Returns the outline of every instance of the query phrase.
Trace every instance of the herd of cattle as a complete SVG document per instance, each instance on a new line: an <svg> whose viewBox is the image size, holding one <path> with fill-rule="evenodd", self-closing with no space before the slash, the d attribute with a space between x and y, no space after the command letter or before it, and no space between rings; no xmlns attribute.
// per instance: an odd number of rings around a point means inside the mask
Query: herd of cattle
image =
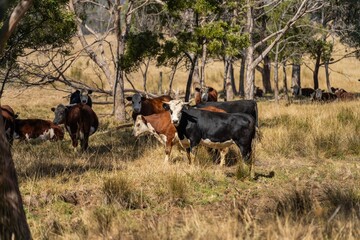
<svg viewBox="0 0 360 240"><path fill-rule="evenodd" d="M179 144L186 152L189 162L193 162L192 150L199 144L220 150L220 165L224 165L228 147L234 144L240 149L241 156L246 163L252 163L252 147L258 126L258 112L256 100L240 100L224 102L217 102L218 94L213 87L195 88L195 105L191 106L188 102L173 99L166 95L154 98L147 98L138 93L126 98L132 105L132 117L134 121L133 134L137 137L144 134L153 134L165 147L165 162L169 161L171 150L174 144ZM45 140L62 140L64 136L63 128L58 125L63 124L72 141L72 147L77 148L79 140L82 151L87 150L89 136L97 131L99 124L98 117L92 109L92 101L89 95L90 91L78 90L70 95L70 103L66 105L61 104L51 110L56 114L53 121L38 119L19 119L10 106L2 104L1 111L5 124L5 133L10 144L12 144L14 139L27 140L39 138ZM335 94L309 88L301 88L294 86L292 91L295 96L307 96L316 101L331 101L335 99L355 99L354 95L342 89L333 89Z"/></svg>

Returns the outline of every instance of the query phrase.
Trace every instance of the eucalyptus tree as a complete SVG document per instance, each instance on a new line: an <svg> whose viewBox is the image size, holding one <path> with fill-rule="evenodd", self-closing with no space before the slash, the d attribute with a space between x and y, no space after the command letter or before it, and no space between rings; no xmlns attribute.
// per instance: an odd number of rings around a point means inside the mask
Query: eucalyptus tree
<svg viewBox="0 0 360 240"><path fill-rule="evenodd" d="M0 115L0 238L5 240L10 239L31 239L31 233L26 218L18 183L17 175L12 158L8 141L6 139L2 115ZM2 57L7 42L26 13L33 4L33 0L21 0L16 6L5 4L6 7L0 10L8 10L8 15L2 13L0 17L1 24L0 33L0 57Z"/></svg>
<svg viewBox="0 0 360 240"><path fill-rule="evenodd" d="M314 88L318 88L319 84L319 80L318 76L320 67L324 66L325 68L326 84L329 91L331 91L331 86L329 76L329 65L337 62L347 57L360 57L360 24L358 19L360 18L360 2L356 0L345 0L341 1L335 0L323 0L324 4L324 7L313 13L312 17L313 21L319 24L322 28L321 34L314 35L310 44L308 50L311 55L315 60L315 64L313 74ZM337 38L339 39L342 44L352 49L336 58L334 56L334 44Z"/></svg>
<svg viewBox="0 0 360 240"><path fill-rule="evenodd" d="M250 46L246 48L246 71L245 94L246 99L254 99L254 71L256 67L272 49L278 41L280 41L287 31L292 28L295 23L305 15L314 11L321 8L322 4L321 2L314 0L294 0L286 1L291 4L293 8L291 9L292 15L285 23L282 28L276 31L277 32L270 33L260 39L256 41L255 36L255 27L254 22L255 20L254 11L259 5L261 8L265 8L265 12L271 12L283 3L283 0L270 1L250 0L246 0L247 13L246 16L247 28L247 32L249 35ZM261 51L256 52L255 50L262 46L264 42L269 42L266 48Z"/></svg>
<svg viewBox="0 0 360 240"><path fill-rule="evenodd" d="M66 5L68 1L63 0L59 1L45 0L35 0L32 8L29 9L28 13L20 23L9 39L6 46L4 46L4 53L0 60L0 67L5 77L2 84L0 97L5 84L8 79L14 82L18 82L25 85L38 83L45 84L42 80L46 76L52 75L48 68L52 61L41 61L36 56L44 54L48 54L51 52L53 56L58 55L66 56L68 52L64 47L69 45L75 32L75 24L73 16L71 12L67 10Z"/></svg>

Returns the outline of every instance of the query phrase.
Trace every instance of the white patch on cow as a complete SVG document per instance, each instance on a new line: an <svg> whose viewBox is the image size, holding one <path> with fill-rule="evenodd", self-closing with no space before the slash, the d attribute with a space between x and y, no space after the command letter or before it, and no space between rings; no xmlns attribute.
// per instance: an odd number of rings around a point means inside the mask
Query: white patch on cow
<svg viewBox="0 0 360 240"><path fill-rule="evenodd" d="M21 138L20 137L20 135L18 133L14 132L13 137L15 139ZM9 130L8 129L8 131L9 131Z"/></svg>
<svg viewBox="0 0 360 240"><path fill-rule="evenodd" d="M39 135L40 136L36 139L46 140L53 139L53 138L55 135L54 130L51 128L43 132L43 134Z"/></svg>
<svg viewBox="0 0 360 240"><path fill-rule="evenodd" d="M67 125L66 128L69 133L71 133L71 130L70 126Z"/></svg>
<svg viewBox="0 0 360 240"><path fill-rule="evenodd" d="M212 142L211 140L207 139L202 139L201 142L202 145L212 148L217 149L222 149L230 146L236 143L232 140L230 140L223 142Z"/></svg>
<svg viewBox="0 0 360 240"><path fill-rule="evenodd" d="M26 140L28 140L29 142L30 138L28 133L27 132L25 135Z"/></svg>
<svg viewBox="0 0 360 240"><path fill-rule="evenodd" d="M92 135L96 130L95 127L90 127L90 134L88 135Z"/></svg>
<svg viewBox="0 0 360 240"><path fill-rule="evenodd" d="M179 123L181 118L183 106L189 104L189 102L184 102L181 100L172 100L168 103L171 111L171 119L174 125L177 126Z"/></svg>
<svg viewBox="0 0 360 240"><path fill-rule="evenodd" d="M190 147L190 140L188 139L184 136L184 139L180 140L180 143L183 148L185 148L185 149Z"/></svg>
<svg viewBox="0 0 360 240"><path fill-rule="evenodd" d="M11 129L9 127L5 132L5 134L9 136L10 134ZM16 133L12 134L15 135L15 134Z"/></svg>

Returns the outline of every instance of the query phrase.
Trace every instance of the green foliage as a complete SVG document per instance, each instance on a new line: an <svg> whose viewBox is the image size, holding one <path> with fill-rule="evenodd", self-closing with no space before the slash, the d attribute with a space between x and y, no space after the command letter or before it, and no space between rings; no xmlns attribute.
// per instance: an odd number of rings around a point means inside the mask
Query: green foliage
<svg viewBox="0 0 360 240"><path fill-rule="evenodd" d="M130 72L135 70L145 58L154 57L160 50L160 44L159 42L160 36L154 33L149 31L144 31L146 32L141 32L136 34L134 33L130 33L126 42L126 50L124 56L120 60L120 65L125 72Z"/></svg>
<svg viewBox="0 0 360 240"><path fill-rule="evenodd" d="M18 26L16 30L9 40L8 43L8 50L11 49L11 53L6 60L15 60L17 56L22 54L26 48L31 49L38 49L46 47L49 48L56 48L69 44L76 31L75 17L64 5L68 2L63 0L59 1L51 0L35 0L34 3Z"/></svg>

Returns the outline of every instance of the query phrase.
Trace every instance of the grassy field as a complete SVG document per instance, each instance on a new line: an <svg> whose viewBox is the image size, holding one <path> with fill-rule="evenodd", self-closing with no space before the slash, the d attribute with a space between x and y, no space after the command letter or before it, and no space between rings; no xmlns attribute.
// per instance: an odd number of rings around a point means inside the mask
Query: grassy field
<svg viewBox="0 0 360 240"><path fill-rule="evenodd" d="M34 239L360 239L360 100L348 102L336 102L325 104L315 104L305 101L295 101L289 105L282 102L277 105L272 101L259 100L258 104L261 139L255 142L255 166L256 180L242 178L237 149L233 147L227 157L227 165L223 168L218 166L213 155L201 147L197 152L198 163L189 165L184 152L174 148L171 165L164 165L164 148L152 137L133 138L131 128L116 130L117 122L110 116L111 106L93 106L100 118L100 128L90 139L90 147L86 153L73 152L68 134L62 142L36 142L30 143L15 141L12 152L18 174L28 220ZM54 119L50 108L58 104L67 102L66 94L48 89L23 89L8 87L1 103L10 105L20 114L20 118L35 118ZM355 60L348 60L333 67L333 85L360 94L359 62ZM221 63L208 68L207 82L220 89L222 72ZM158 68L152 67L149 82L150 89L156 92ZM304 86L311 86L311 72L304 68L302 73ZM186 73L180 72L176 77L175 89L183 86ZM138 75L133 73L132 80L138 79Z"/></svg>

